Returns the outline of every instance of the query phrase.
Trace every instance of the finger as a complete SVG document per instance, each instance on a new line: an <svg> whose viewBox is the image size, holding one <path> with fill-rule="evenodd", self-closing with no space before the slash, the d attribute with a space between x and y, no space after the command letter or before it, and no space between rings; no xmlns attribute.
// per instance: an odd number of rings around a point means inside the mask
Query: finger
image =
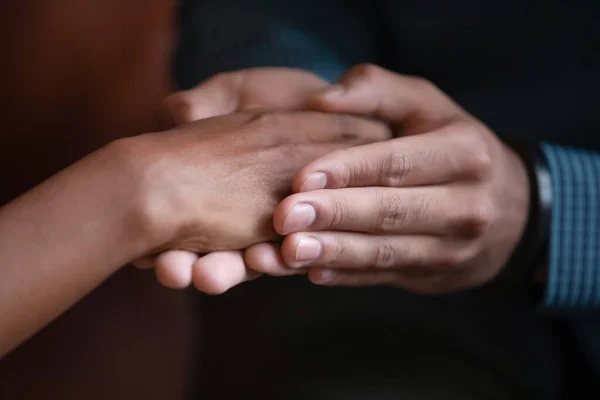
<svg viewBox="0 0 600 400"><path fill-rule="evenodd" d="M243 75L238 73L227 73L212 77L191 89L174 93L166 98L162 104L164 119L170 118L171 122L174 126L206 118L233 113L238 109L239 103L239 93L243 84Z"/></svg>
<svg viewBox="0 0 600 400"><path fill-rule="evenodd" d="M335 270L324 268L311 268L308 273L308 277L310 281L316 284L324 286L337 286L360 287L387 285L391 285L396 281L399 271L349 271Z"/></svg>
<svg viewBox="0 0 600 400"><path fill-rule="evenodd" d="M228 114L243 109L266 107L285 110L305 108L307 99L317 90L324 88L328 85L326 81L307 71L289 68L252 68L238 71L218 74L189 90L178 92L166 98L163 104L166 114L170 116L175 125L215 116ZM274 87L278 90L265 90L266 83L270 88Z"/></svg>
<svg viewBox="0 0 600 400"><path fill-rule="evenodd" d="M192 280L194 285L198 290L208 294L215 295L224 293L233 287L243 282L256 279L262 275L262 273L250 270L245 265L242 251L221 251L214 252L200 258L194 263L192 271Z"/></svg>
<svg viewBox="0 0 600 400"><path fill-rule="evenodd" d="M247 267L255 271L263 273L272 276L286 276L304 274L308 271L302 268L290 268L283 260L280 251L280 245L273 243L261 243L248 248L245 252L244 257Z"/></svg>
<svg viewBox="0 0 600 400"><path fill-rule="evenodd" d="M238 87L238 108L247 108L267 107L280 110L306 109L308 98L316 92L329 86L328 82L311 72L302 69L275 67L276 68L261 67L252 68L222 75L225 77L235 74L242 76L241 83Z"/></svg>
<svg viewBox="0 0 600 400"><path fill-rule="evenodd" d="M164 287L175 289L182 289L187 287L191 284L192 278L192 267L198 258L197 254L192 252L180 250L172 250L160 254L155 260L155 272L158 280Z"/></svg>
<svg viewBox="0 0 600 400"><path fill-rule="evenodd" d="M155 261L154 257L143 257L132 262L131 264L135 267L141 269L149 269L154 268L154 261Z"/></svg>
<svg viewBox="0 0 600 400"><path fill-rule="evenodd" d="M376 186L402 187L441 184L460 179L478 178L488 173L491 168L491 159L487 143L478 123L455 123L424 135L411 136L339 150L325 155L303 167L296 176L293 183L293 190L297 192L329 188Z"/></svg>
<svg viewBox="0 0 600 400"><path fill-rule="evenodd" d="M459 268L467 262L474 253L471 247L465 242L429 236L379 236L348 232L320 232L308 233L304 232L286 236L281 248L281 255L285 264L293 268L304 268L314 266L336 269L375 269L380 270L401 269L409 267L417 267L429 270L436 270L445 271Z"/></svg>
<svg viewBox="0 0 600 400"><path fill-rule="evenodd" d="M316 95L311 101L311 105L316 109L330 112L353 113L372 115L391 122L403 129L403 133L408 134L424 132L441 125L450 120L463 117L467 114L461 108L442 92L429 82L421 78L397 74L373 65L365 64L353 68L340 79L337 84Z"/></svg>
<svg viewBox="0 0 600 400"><path fill-rule="evenodd" d="M331 114L313 111L291 112L279 112L249 111L245 113L252 115L252 121L246 125L249 131L275 131L279 130L291 133L288 137L289 144L316 143L342 143L348 145L358 145L386 140L391 138L391 129L385 124L375 120L355 116L339 114ZM280 141L280 135L273 135L273 141Z"/></svg>
<svg viewBox="0 0 600 400"><path fill-rule="evenodd" d="M310 281L318 285L329 286L361 287L368 286L387 286L398 287L411 292L426 295L452 294L470 287L471 283L464 271L443 273L437 272L414 274L407 274L406 271L360 271L334 270L322 268L315 268L310 270L308 276Z"/></svg>
<svg viewBox="0 0 600 400"><path fill-rule="evenodd" d="M326 190L294 194L284 199L276 208L273 218L273 225L278 234L285 235L295 232L328 230L333 231L350 231L377 234L416 234L439 235L458 235L468 237L476 237L485 229L493 217L487 210L492 208L468 191L446 185L414 188L383 188L375 187Z"/></svg>

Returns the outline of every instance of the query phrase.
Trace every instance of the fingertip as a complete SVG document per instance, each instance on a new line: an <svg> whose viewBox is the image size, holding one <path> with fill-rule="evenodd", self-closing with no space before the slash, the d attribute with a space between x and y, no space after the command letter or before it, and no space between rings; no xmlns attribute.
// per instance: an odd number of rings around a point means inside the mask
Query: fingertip
<svg viewBox="0 0 600 400"><path fill-rule="evenodd" d="M330 269L322 268L311 268L308 272L308 277L310 281L314 284L322 286L330 286L335 284L335 276L336 272Z"/></svg>
<svg viewBox="0 0 600 400"><path fill-rule="evenodd" d="M226 292L233 287L245 281L257 278L256 274L250 273L247 269L245 265L242 252L238 251L223 251L211 253L197 260L194 264L192 272L192 282L198 290L210 295L218 295Z"/></svg>
<svg viewBox="0 0 600 400"><path fill-rule="evenodd" d="M156 258L155 267L155 273L158 281L165 287L173 289L182 289L187 287L190 285L192 277L192 265L199 258L195 253L186 251L169 251L162 254Z"/></svg>
<svg viewBox="0 0 600 400"><path fill-rule="evenodd" d="M246 264L251 270L258 271L271 276L286 276L307 274L307 268L290 268L284 261L282 257L279 244L271 243L264 243L253 246L246 250L245 261L246 259Z"/></svg>
<svg viewBox="0 0 600 400"><path fill-rule="evenodd" d="M280 269L285 266L279 254L279 246L273 243L260 243L245 250L244 255L244 259L245 263L250 269L268 274Z"/></svg>
<svg viewBox="0 0 600 400"><path fill-rule="evenodd" d="M183 124L194 121L194 105L190 95L187 91L181 91L172 94L165 98L162 103L163 113L163 120L165 124L171 124L171 128Z"/></svg>

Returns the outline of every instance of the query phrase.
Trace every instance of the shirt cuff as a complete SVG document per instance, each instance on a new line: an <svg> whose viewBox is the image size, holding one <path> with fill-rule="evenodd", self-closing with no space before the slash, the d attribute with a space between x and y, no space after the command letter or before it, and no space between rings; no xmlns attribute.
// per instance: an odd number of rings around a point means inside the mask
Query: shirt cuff
<svg viewBox="0 0 600 400"><path fill-rule="evenodd" d="M570 309L600 307L600 154L585 150L547 144L542 144L542 150L546 156L551 176L553 195L553 205L548 254L548 275L543 303L544 307Z"/></svg>

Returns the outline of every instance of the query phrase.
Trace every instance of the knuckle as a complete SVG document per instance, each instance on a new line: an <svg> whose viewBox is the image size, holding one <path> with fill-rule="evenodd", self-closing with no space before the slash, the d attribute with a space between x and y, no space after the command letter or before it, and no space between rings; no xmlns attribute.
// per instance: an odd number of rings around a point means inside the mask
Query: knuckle
<svg viewBox="0 0 600 400"><path fill-rule="evenodd" d="M394 266L395 260L396 250L392 243L388 240L390 239L383 237L377 247L374 258L373 263L373 267L378 268L390 268Z"/></svg>
<svg viewBox="0 0 600 400"><path fill-rule="evenodd" d="M360 157L353 161L351 165L345 164L341 165L340 173L339 182L340 187L348 187L359 182L363 181L365 178L370 176L373 170L370 162L365 158Z"/></svg>
<svg viewBox="0 0 600 400"><path fill-rule="evenodd" d="M404 200L398 196L384 196L381 201L376 220L378 230L382 232L388 232L396 230L400 226L404 225L407 221L409 212L408 213L408 208Z"/></svg>
<svg viewBox="0 0 600 400"><path fill-rule="evenodd" d="M351 79L356 80L371 82L377 78L382 73L383 69L373 64L369 63L361 63L351 69L349 75Z"/></svg>
<svg viewBox="0 0 600 400"><path fill-rule="evenodd" d="M205 82L208 83L217 83L226 82L234 77L233 73L231 72L219 72L209 77Z"/></svg>
<svg viewBox="0 0 600 400"><path fill-rule="evenodd" d="M406 76L406 85L413 90L419 92L429 92L436 95L440 92L436 85L431 81L421 76Z"/></svg>
<svg viewBox="0 0 600 400"><path fill-rule="evenodd" d="M493 162L490 153L487 149L481 149L472 154L471 166L476 178L484 179L490 176L492 172L493 168Z"/></svg>
<svg viewBox="0 0 600 400"><path fill-rule="evenodd" d="M402 185L412 170L413 162L407 154L399 152L391 152L384 157L381 163L380 180L380 184L384 186L397 187Z"/></svg>
<svg viewBox="0 0 600 400"><path fill-rule="evenodd" d="M485 198L474 201L466 208L466 212L460 217L457 226L457 232L461 237L474 238L481 237L489 231L493 225L496 219L496 210L491 201Z"/></svg>
<svg viewBox="0 0 600 400"><path fill-rule="evenodd" d="M353 180L357 180L362 177L368 176L372 173L372 169L371 164L368 159L362 157L357 160L354 168L352 171L350 178Z"/></svg>
<svg viewBox="0 0 600 400"><path fill-rule="evenodd" d="M328 254L327 258L329 263L336 265L342 262L346 249L345 243L338 238L333 238L330 242L327 247L328 247Z"/></svg>
<svg viewBox="0 0 600 400"><path fill-rule="evenodd" d="M348 206L344 201L334 200L331 204L331 214L329 226L331 229L336 230L343 226L346 221L348 217Z"/></svg>
<svg viewBox="0 0 600 400"><path fill-rule="evenodd" d="M471 122L462 126L461 130L464 136L465 146L470 149L468 155L464 161L467 163L467 168L473 173L473 177L478 178L486 178L492 172L493 166L493 162L491 145L484 129L478 124Z"/></svg>
<svg viewBox="0 0 600 400"><path fill-rule="evenodd" d="M357 173L356 171L361 167L356 164L350 165L345 162L341 162L331 171L328 177L328 186L332 188L344 188L349 187L355 178ZM331 158L335 159L342 156L343 152L338 150L330 154Z"/></svg>

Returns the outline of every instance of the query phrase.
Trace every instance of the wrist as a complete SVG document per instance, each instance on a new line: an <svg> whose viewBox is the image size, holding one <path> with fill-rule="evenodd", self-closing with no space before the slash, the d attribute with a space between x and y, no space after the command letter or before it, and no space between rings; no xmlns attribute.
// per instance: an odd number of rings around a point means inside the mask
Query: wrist
<svg viewBox="0 0 600 400"><path fill-rule="evenodd" d="M160 207L155 200L150 189L148 172L149 158L144 152L140 145L139 137L117 139L96 152L94 161L96 165L90 169L93 171L104 171L99 174L95 173L99 185L105 189L105 193L111 204L111 214L116 220L115 229L119 234L121 241L119 247L126 258L125 263L146 255L161 247L167 240L168 232L162 221Z"/></svg>
<svg viewBox="0 0 600 400"><path fill-rule="evenodd" d="M137 257L158 253L175 246L197 250L210 248L210 240L197 234L191 235L193 239L188 238L191 232L198 230L198 225L205 223L206 215L199 215L199 211L206 207L199 207L206 200L193 189L187 194L188 187L201 180L197 174L190 175L179 157L171 157L167 143L156 139L155 134L146 134L134 137L119 139L108 145L105 150L107 160L118 167L117 175L119 180L115 185L116 195L126 207L124 213L128 225L126 231L134 245ZM190 239L194 243L188 243ZM193 202L188 201L193 198Z"/></svg>
<svg viewBox="0 0 600 400"><path fill-rule="evenodd" d="M539 266L544 265L545 256L549 234L552 208L552 191L549 171L546 160L538 144L522 140L511 139L506 141L511 148L522 160L526 169L529 181L530 203L526 228L512 256L506 266L506 275L516 276L515 283L529 285L533 284Z"/></svg>

